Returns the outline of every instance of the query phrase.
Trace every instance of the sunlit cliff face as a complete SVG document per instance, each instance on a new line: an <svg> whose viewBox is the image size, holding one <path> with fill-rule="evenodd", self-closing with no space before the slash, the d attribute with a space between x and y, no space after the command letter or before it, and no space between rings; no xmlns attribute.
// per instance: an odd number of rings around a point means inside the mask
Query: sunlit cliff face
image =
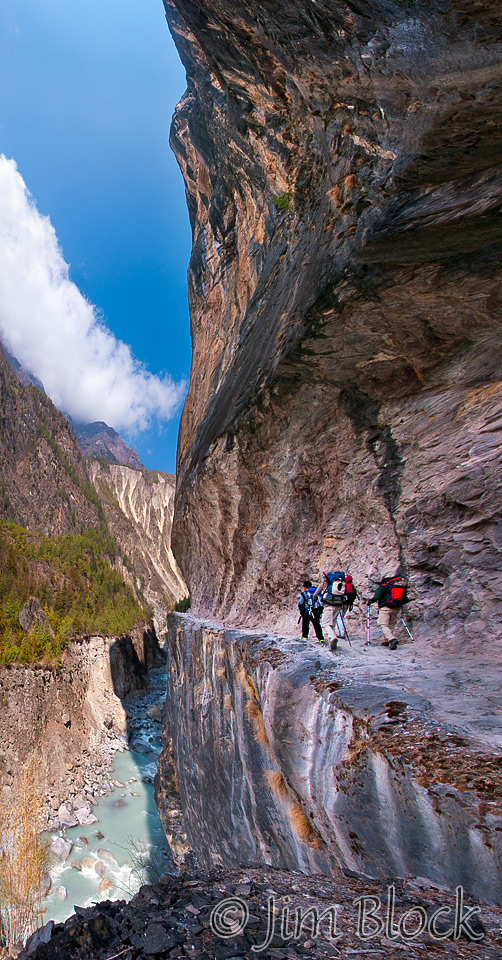
<svg viewBox="0 0 502 960"><path fill-rule="evenodd" d="M180 431L174 547L198 611L233 623L292 627L294 615L287 619L300 580L335 564L351 571L362 592L383 568L403 565L423 606L422 631L461 639L495 635L500 615L500 467L497 453L502 422L499 372L500 72L499 15L489 3L342 4L327 2L245 4L236 0L164 0L170 26L188 71L188 88L174 116L172 142L185 177L193 237L189 284L194 349L190 387Z"/></svg>

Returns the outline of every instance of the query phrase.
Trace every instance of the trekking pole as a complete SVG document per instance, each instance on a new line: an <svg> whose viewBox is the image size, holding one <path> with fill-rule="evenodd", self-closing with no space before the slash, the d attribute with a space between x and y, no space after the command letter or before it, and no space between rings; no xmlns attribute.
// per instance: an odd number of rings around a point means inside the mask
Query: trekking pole
<svg viewBox="0 0 502 960"><path fill-rule="evenodd" d="M344 629L345 635L348 641L350 646L352 646L351 642L346 625L343 610L342 608L341 615L342 621Z"/></svg>
<svg viewBox="0 0 502 960"><path fill-rule="evenodd" d="M369 645L370 643L370 607L371 606L367 605L367 616L366 620L367 632L367 639L366 644Z"/></svg>
<svg viewBox="0 0 502 960"><path fill-rule="evenodd" d="M412 642L415 642L414 638L406 623L404 619L401 614L400 619L402 623Z"/></svg>

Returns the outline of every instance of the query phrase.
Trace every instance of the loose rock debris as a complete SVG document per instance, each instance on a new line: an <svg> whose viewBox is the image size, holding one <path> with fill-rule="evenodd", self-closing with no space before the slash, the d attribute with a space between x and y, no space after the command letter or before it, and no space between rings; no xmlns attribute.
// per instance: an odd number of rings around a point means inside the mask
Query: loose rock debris
<svg viewBox="0 0 502 960"><path fill-rule="evenodd" d="M130 903L105 901L89 908L80 908L63 924L56 924L47 943L39 943L30 955L30 942L18 960L47 960L143 960L150 957L220 960L263 957L284 960L303 958L371 957L377 960L424 960L429 957L481 960L499 960L502 956L502 907L481 905L466 896L462 908L464 917L473 906L477 908L470 921L473 941L460 926L458 940L452 939L451 930L457 899L456 893L430 886L426 880L407 878L387 882L371 880L355 874L335 879L270 869L243 869L164 877L153 886L143 886ZM435 935L425 931L412 940L420 914L427 922L435 915ZM450 907L450 914L437 914L438 909Z"/></svg>

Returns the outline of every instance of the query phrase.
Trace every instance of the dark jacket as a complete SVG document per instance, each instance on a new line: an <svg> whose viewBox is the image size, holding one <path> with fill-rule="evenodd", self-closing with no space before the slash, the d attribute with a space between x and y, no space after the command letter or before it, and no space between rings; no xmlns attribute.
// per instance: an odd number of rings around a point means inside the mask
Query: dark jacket
<svg viewBox="0 0 502 960"><path fill-rule="evenodd" d="M368 602L368 606L377 601L379 609L384 605L384 601L388 593L388 584L382 584L376 588L374 596Z"/></svg>
<svg viewBox="0 0 502 960"><path fill-rule="evenodd" d="M305 589L300 596L298 607L302 615L308 612L322 611L323 607L322 597L313 597L316 592L316 587L311 587Z"/></svg>

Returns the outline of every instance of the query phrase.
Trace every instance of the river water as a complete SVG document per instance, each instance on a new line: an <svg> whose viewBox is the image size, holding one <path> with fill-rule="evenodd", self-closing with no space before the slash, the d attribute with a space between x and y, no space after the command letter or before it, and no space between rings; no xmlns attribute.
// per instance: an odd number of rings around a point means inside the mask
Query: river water
<svg viewBox="0 0 502 960"><path fill-rule="evenodd" d="M146 720L140 738L149 742L150 752L145 754L130 750L115 753L113 779L118 784L112 793L98 799L93 813L99 821L89 826L76 826L65 831L65 838L73 843L73 848L66 863L57 862L51 871L52 887L43 904L44 913L40 922L45 923L51 919L60 923L74 912L74 906L88 906L105 899L130 899L143 883L152 882L173 869L173 861L154 801L153 779L156 773L160 751L160 725ZM161 671L151 671L147 688L129 697L125 703L128 715L135 718L133 744L138 738L138 717L145 716L146 707L151 703L159 702L159 687L161 698L165 689L165 669ZM99 891L102 880L108 880L112 887ZM66 898L62 900L58 892L59 887L65 887Z"/></svg>

